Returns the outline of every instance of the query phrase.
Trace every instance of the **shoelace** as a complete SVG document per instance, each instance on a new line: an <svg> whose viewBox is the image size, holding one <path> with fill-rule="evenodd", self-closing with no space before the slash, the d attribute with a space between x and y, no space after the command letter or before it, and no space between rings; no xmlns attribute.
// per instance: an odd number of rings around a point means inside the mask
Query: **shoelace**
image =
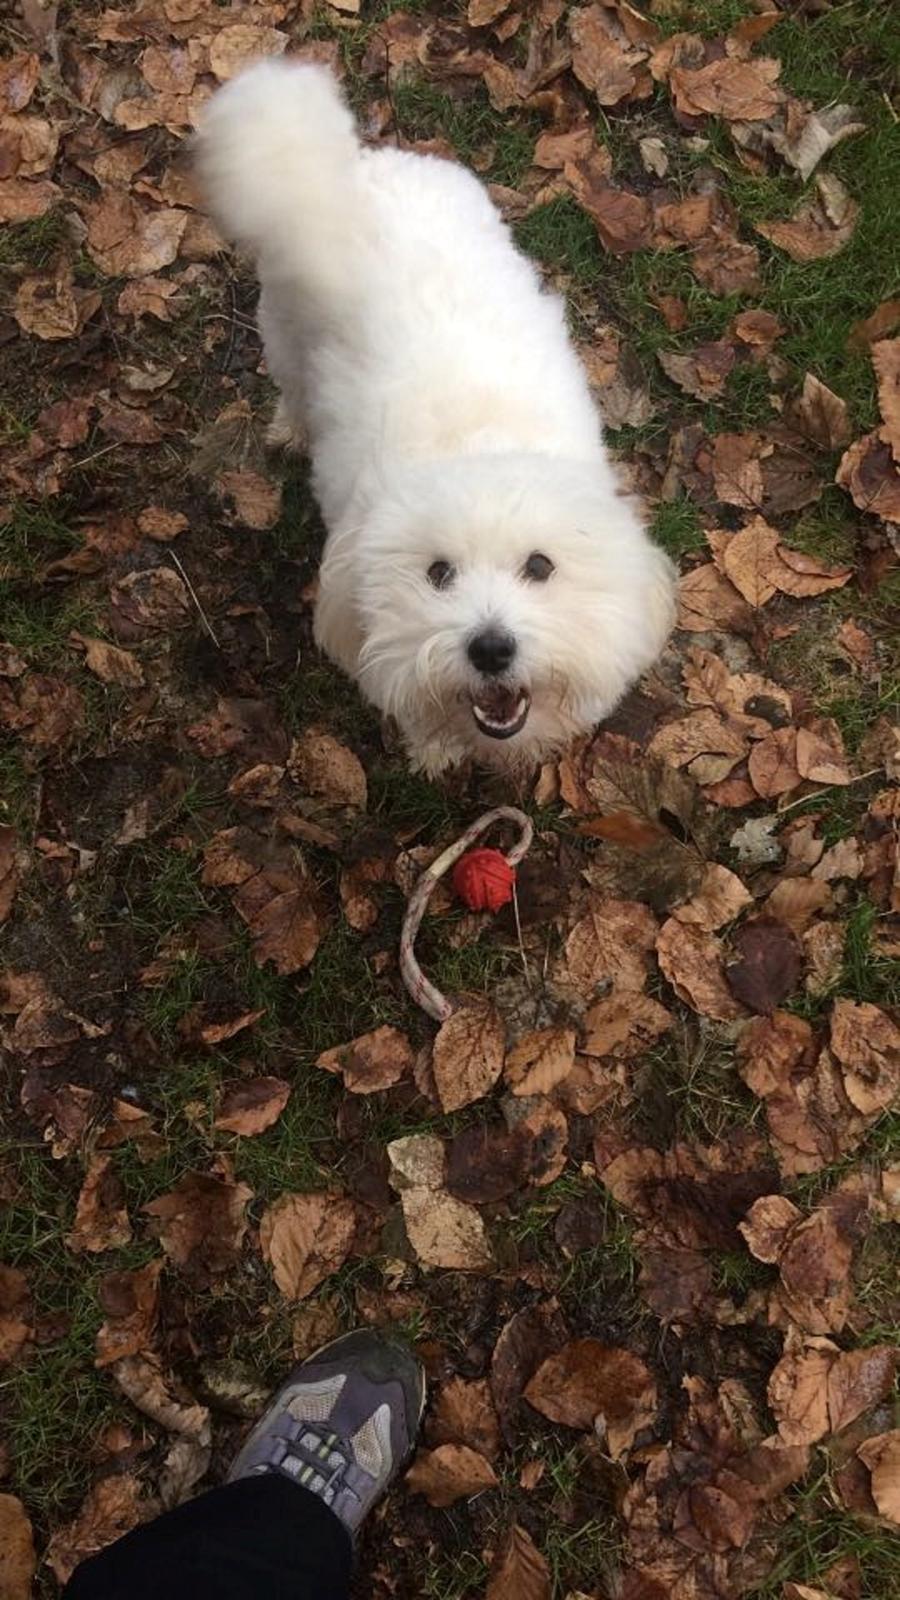
<svg viewBox="0 0 900 1600"><path fill-rule="evenodd" d="M355 1494L352 1482L347 1482L351 1461L345 1443L334 1433L307 1422L295 1438L282 1438L261 1471L273 1470L282 1474L314 1493L330 1505L343 1489Z"/></svg>

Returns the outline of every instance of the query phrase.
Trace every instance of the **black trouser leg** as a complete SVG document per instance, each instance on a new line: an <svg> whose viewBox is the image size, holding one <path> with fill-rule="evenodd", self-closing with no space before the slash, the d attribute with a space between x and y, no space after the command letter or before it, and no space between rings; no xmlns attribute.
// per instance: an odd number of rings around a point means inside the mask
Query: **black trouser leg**
<svg viewBox="0 0 900 1600"><path fill-rule="evenodd" d="M215 1489L132 1531L77 1568L64 1592L63 1600L346 1600L352 1559L351 1537L335 1515L313 1494L281 1476L269 1474L241 1480Z"/></svg>

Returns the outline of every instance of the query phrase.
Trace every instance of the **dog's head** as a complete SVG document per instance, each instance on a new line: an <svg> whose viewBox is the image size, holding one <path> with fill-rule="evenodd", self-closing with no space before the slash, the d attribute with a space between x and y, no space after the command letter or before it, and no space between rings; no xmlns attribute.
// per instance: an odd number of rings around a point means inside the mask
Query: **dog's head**
<svg viewBox="0 0 900 1600"><path fill-rule="evenodd" d="M629 684L658 656L673 621L673 574L670 562L649 539L633 502L617 492L602 462L596 467L546 458L499 456L457 459L415 467L381 501L356 551L355 596L363 635L358 674L368 696L414 734L415 744L461 747L492 764L531 762L607 716Z"/></svg>

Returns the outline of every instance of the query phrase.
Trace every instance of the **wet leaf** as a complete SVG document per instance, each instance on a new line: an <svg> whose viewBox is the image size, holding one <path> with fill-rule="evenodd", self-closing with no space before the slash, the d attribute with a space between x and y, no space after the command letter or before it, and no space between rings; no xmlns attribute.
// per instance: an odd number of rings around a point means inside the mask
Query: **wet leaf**
<svg viewBox="0 0 900 1600"><path fill-rule="evenodd" d="M406 1475L406 1485L411 1493L422 1494L431 1506L446 1507L463 1498L468 1499L495 1486L498 1480L489 1462L475 1449L460 1443L445 1443L432 1450L420 1448Z"/></svg>
<svg viewBox="0 0 900 1600"><path fill-rule="evenodd" d="M219 495L233 507L233 521L252 530L265 531L273 527L278 520L281 509L281 487L253 470L225 470L216 477L214 486Z"/></svg>
<svg viewBox="0 0 900 1600"><path fill-rule="evenodd" d="M356 1225L356 1209L350 1198L338 1191L319 1191L305 1194L282 1194L264 1213L260 1223L260 1245L264 1259L271 1265L276 1284L286 1299L294 1301L304 1298L341 1267L349 1254Z"/></svg>
<svg viewBox="0 0 900 1600"><path fill-rule="evenodd" d="M316 1059L316 1065L332 1073L341 1074L346 1089L353 1094L370 1094L390 1088L411 1071L415 1054L406 1035L393 1026L384 1025L368 1034L362 1035L345 1045L326 1050Z"/></svg>
<svg viewBox="0 0 900 1600"><path fill-rule="evenodd" d="M247 1185L235 1182L228 1176L193 1172L185 1175L171 1191L146 1204L143 1209L168 1258L201 1285L206 1285L232 1268L237 1260L247 1230L246 1207L253 1194Z"/></svg>
<svg viewBox="0 0 900 1600"><path fill-rule="evenodd" d="M286 1107L292 1087L282 1079L268 1076L241 1081L226 1087L213 1125L216 1129L250 1137L263 1133L277 1121Z"/></svg>
<svg viewBox="0 0 900 1600"><path fill-rule="evenodd" d="M567 1329L555 1301L546 1301L519 1310L503 1325L493 1350L490 1372L490 1388L504 1434L508 1438L514 1436L514 1425L521 1397L528 1382L541 1363L551 1354L560 1350L567 1340Z"/></svg>
<svg viewBox="0 0 900 1600"><path fill-rule="evenodd" d="M514 1523L509 1529L497 1551L488 1579L485 1600L550 1600L552 1589L550 1570L544 1557L537 1548L526 1530Z"/></svg>
<svg viewBox="0 0 900 1600"><path fill-rule="evenodd" d="M0 1365L14 1360L32 1335L30 1294L25 1274L17 1267L0 1264Z"/></svg>
<svg viewBox="0 0 900 1600"><path fill-rule="evenodd" d="M653 1420L656 1408L656 1387L651 1372L639 1358L627 1350L605 1346L594 1338L574 1339L543 1362L525 1388L525 1399L551 1421L575 1428L596 1430L605 1438L609 1452L615 1460L630 1447L638 1433Z"/></svg>
<svg viewBox="0 0 900 1600"><path fill-rule="evenodd" d="M500 1429L487 1378L467 1380L455 1376L441 1386L431 1407L427 1425L427 1437L432 1446L450 1443L467 1444L490 1461L496 1459L501 1449Z"/></svg>
<svg viewBox="0 0 900 1600"><path fill-rule="evenodd" d="M22 1502L12 1494L0 1493L0 1593L4 1600L30 1600L33 1578L37 1567L31 1523Z"/></svg>
<svg viewBox="0 0 900 1600"><path fill-rule="evenodd" d="M774 920L758 919L741 927L733 937L732 944L738 959L727 966L726 977L729 989L741 1003L754 1012L769 1015L797 988L803 969L802 952L795 935L784 925Z"/></svg>
<svg viewBox="0 0 900 1600"><path fill-rule="evenodd" d="M21 331L46 341L64 340L75 337L99 308L101 297L97 291L76 289L70 268L62 264L55 273L45 273L22 279L16 293L14 314Z"/></svg>
<svg viewBox="0 0 900 1600"><path fill-rule="evenodd" d="M367 803L367 784L364 769L355 754L324 729L309 728L293 742L287 764L290 776L302 791L333 805L345 806L364 811Z"/></svg>
<svg viewBox="0 0 900 1600"><path fill-rule="evenodd" d="M844 1352L825 1338L811 1338L804 1341L797 1338L772 1371L768 1387L769 1404L777 1422L779 1435L788 1444L812 1444L844 1428L890 1393L897 1368L897 1352L889 1346L879 1345Z"/></svg>
<svg viewBox="0 0 900 1600"><path fill-rule="evenodd" d="M71 1250L94 1253L126 1245L132 1238L132 1229L124 1203L122 1186L112 1167L112 1159L108 1156L94 1156L91 1161L77 1203L73 1228L65 1239Z"/></svg>
<svg viewBox="0 0 900 1600"><path fill-rule="evenodd" d="M85 652L85 665L103 682L127 688L141 687L145 681L142 666L135 656L127 651L98 638L90 638L74 632L71 637Z"/></svg>
<svg viewBox="0 0 900 1600"><path fill-rule="evenodd" d="M163 1262L157 1259L138 1269L115 1271L106 1274L99 1284L99 1297L105 1316L97 1335L96 1350L96 1366L103 1367L127 1357L147 1352L152 1346L159 1304L159 1283Z"/></svg>
<svg viewBox="0 0 900 1600"><path fill-rule="evenodd" d="M444 1112L454 1111L483 1098L498 1080L503 1069L505 1042L505 1029L499 1013L490 1002L478 996L462 996L451 1017L442 1024L434 1041L433 1058L434 1080Z"/></svg>
<svg viewBox="0 0 900 1600"><path fill-rule="evenodd" d="M143 1505L140 1482L130 1473L103 1477L93 1485L74 1520L56 1531L51 1538L44 1557L60 1585L67 1583L76 1567L121 1537L142 1521L151 1508Z"/></svg>

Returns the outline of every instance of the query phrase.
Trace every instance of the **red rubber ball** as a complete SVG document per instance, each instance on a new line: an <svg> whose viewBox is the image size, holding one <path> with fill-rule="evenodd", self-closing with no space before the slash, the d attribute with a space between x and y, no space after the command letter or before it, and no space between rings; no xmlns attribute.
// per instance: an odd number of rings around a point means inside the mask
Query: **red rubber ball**
<svg viewBox="0 0 900 1600"><path fill-rule="evenodd" d="M500 851L490 848L480 848L468 852L460 858L453 871L452 880L456 894L470 910L496 912L513 898L516 872Z"/></svg>

